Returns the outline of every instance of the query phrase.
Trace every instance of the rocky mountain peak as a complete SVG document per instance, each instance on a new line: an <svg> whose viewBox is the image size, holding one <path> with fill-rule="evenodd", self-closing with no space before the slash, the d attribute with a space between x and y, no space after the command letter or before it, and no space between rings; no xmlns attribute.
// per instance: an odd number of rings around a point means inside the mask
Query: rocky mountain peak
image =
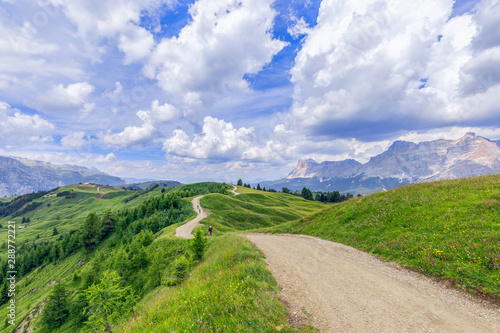
<svg viewBox="0 0 500 333"><path fill-rule="evenodd" d="M288 176L289 178L303 177L307 174L309 169L319 164L314 160L310 158L306 158L308 159L300 159L297 164L297 165Z"/></svg>
<svg viewBox="0 0 500 333"><path fill-rule="evenodd" d="M297 165L291 173L286 177L290 179L297 178L310 178L314 177L325 178L342 178L356 173L358 167L362 164L352 159L349 159L341 161L327 161L319 163L311 159L301 160L298 161Z"/></svg>
<svg viewBox="0 0 500 333"><path fill-rule="evenodd" d="M396 142L395 140L391 146L390 146L388 150L402 150L407 149L416 145L415 143L406 141L398 140Z"/></svg>
<svg viewBox="0 0 500 333"><path fill-rule="evenodd" d="M492 141L471 132L456 140L439 140L417 143L402 141L396 141L384 152L371 158L367 163L363 164L353 160L347 160L335 162L323 162L319 164L313 160L300 160L295 169L288 175L287 179L302 178L337 179L346 179L354 177L360 177L360 179L394 179L401 183L410 183L433 180L472 177L500 172L500 149L497 141Z"/></svg>

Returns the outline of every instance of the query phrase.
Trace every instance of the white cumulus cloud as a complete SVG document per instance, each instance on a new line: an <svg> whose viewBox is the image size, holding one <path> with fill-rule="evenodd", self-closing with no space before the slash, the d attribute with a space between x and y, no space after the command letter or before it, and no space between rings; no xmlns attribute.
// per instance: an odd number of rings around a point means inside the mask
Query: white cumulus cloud
<svg viewBox="0 0 500 333"><path fill-rule="evenodd" d="M0 147L21 147L39 142L44 142L52 140L51 134L55 128L53 124L36 114L31 116L23 113L17 109L13 109L10 105L4 102L0 101Z"/></svg>
<svg viewBox="0 0 500 333"><path fill-rule="evenodd" d="M95 0L87 1L59 0L50 0L50 3L58 8L61 8L65 15L76 25L79 35L87 41L85 47L88 56L95 61L101 61L101 56L107 52L106 44L102 42L107 38L118 38L118 48L125 53L125 63L128 63L139 60L146 56L154 43L151 33L144 28L140 26L142 15L147 12L152 15L164 5L170 6L175 4L175 0L115 0L99 1Z"/></svg>
<svg viewBox="0 0 500 333"><path fill-rule="evenodd" d="M167 103L160 105L159 100L154 100L151 104L151 110L139 110L135 115L143 122L141 126L126 126L123 131L119 133L113 133L109 132L103 135L102 136L102 141L108 145L122 147L127 147L139 144L145 144L155 139L156 128L160 125L176 120L181 116L180 111L173 106Z"/></svg>
<svg viewBox="0 0 500 333"><path fill-rule="evenodd" d="M193 98L196 94L196 103L199 108L202 103L213 102L214 97L228 89L247 89L248 85L244 79L244 75L257 73L287 44L272 37L273 22L276 12L271 6L272 0L199 0L190 7L189 12L192 18L189 24L182 29L178 36L164 39L156 46L144 70L147 76L158 80L160 85L165 91L178 96L186 96L193 94L188 99L188 108L193 108Z"/></svg>
<svg viewBox="0 0 500 333"><path fill-rule="evenodd" d="M453 0L394 1L384 0L366 0L351 2L336 0L324 0L321 5L316 26L309 29L302 48L298 53L291 74L295 89L294 102L291 113L310 135L342 138L355 137L363 141L372 140L410 130L420 130L464 124L486 124L500 120L497 97L500 92L500 51L500 38L495 23L500 17L499 0L482 0L474 13L451 17Z"/></svg>
<svg viewBox="0 0 500 333"><path fill-rule="evenodd" d="M180 156L199 158L208 159L206 158L229 159L241 155L244 151L250 147L250 142L254 136L254 129L242 127L238 129L234 128L232 124L219 119L208 116L205 118L201 135L195 135L194 139L191 141L186 133L182 130L175 130L173 136L164 142L164 150L168 153L173 153Z"/></svg>
<svg viewBox="0 0 500 333"><path fill-rule="evenodd" d="M62 84L54 85L49 92L39 97L38 102L40 106L40 109L48 113L56 111L72 111L81 109L84 113L88 113L94 109L95 105L96 104L88 103L88 97L94 92L95 87L86 82L80 82L69 84L66 87Z"/></svg>
<svg viewBox="0 0 500 333"><path fill-rule="evenodd" d="M283 161L283 157L289 157L296 149L294 145L290 145L284 140L280 140L280 136L289 133L282 125L276 126L275 133L275 138L272 138L260 146L253 127L247 128L246 127L236 128L230 123L223 120L208 116L204 118L204 122L201 134L195 134L192 140L183 130L175 130L172 137L165 140L163 147L164 151L170 154L178 156L203 159L224 160L236 160L241 159L246 160L272 162L278 162Z"/></svg>
<svg viewBox="0 0 500 333"><path fill-rule="evenodd" d="M178 119L181 115L180 111L176 108L170 104L166 103L164 105L160 105L158 100L154 100L151 105L151 111L149 111L148 115L153 121L162 123L172 121Z"/></svg>
<svg viewBox="0 0 500 333"><path fill-rule="evenodd" d="M65 148L71 149L74 150L81 150L86 149L89 143L83 131L79 131L65 136L61 139L61 145Z"/></svg>
<svg viewBox="0 0 500 333"><path fill-rule="evenodd" d="M150 122L146 122L139 126L129 126L125 127L123 131L119 133L108 133L103 136L102 141L106 144L112 146L127 147L148 142L151 138L155 132L155 128Z"/></svg>
<svg viewBox="0 0 500 333"><path fill-rule="evenodd" d="M117 157L113 153L109 153L105 156L101 155L99 155L95 158L95 162L98 163L111 163L117 161Z"/></svg>

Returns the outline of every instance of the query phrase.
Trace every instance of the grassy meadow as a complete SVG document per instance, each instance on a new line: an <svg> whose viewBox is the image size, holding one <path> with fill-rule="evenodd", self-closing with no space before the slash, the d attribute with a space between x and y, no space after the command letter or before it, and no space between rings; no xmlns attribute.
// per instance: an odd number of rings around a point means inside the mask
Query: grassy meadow
<svg viewBox="0 0 500 333"><path fill-rule="evenodd" d="M237 192L242 194L236 195L226 196L218 194L210 194L201 199L201 206L208 212L209 216L201 222L205 225L212 225L214 228L214 236L228 232L238 231L246 231L265 227L269 227L281 224L301 218L324 209L330 204L304 200L303 198L294 196L289 194L264 192L243 187L238 187Z"/></svg>

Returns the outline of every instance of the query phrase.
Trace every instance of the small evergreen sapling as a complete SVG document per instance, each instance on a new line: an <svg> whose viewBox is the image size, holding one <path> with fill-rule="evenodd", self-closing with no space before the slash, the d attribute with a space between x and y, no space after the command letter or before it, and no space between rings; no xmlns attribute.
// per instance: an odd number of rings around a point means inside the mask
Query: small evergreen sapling
<svg viewBox="0 0 500 333"><path fill-rule="evenodd" d="M194 237L191 244L191 247L193 251L195 260L201 260L203 257L204 252L206 248L206 244L207 242L203 235L201 228L197 228L195 231Z"/></svg>

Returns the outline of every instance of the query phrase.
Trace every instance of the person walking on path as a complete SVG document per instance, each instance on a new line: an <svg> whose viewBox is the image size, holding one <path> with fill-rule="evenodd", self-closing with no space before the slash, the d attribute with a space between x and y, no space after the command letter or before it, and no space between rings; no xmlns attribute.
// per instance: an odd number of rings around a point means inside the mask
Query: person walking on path
<svg viewBox="0 0 500 333"><path fill-rule="evenodd" d="M211 225L208 229L210 237L211 235L212 237L212 233L213 229Z"/></svg>

